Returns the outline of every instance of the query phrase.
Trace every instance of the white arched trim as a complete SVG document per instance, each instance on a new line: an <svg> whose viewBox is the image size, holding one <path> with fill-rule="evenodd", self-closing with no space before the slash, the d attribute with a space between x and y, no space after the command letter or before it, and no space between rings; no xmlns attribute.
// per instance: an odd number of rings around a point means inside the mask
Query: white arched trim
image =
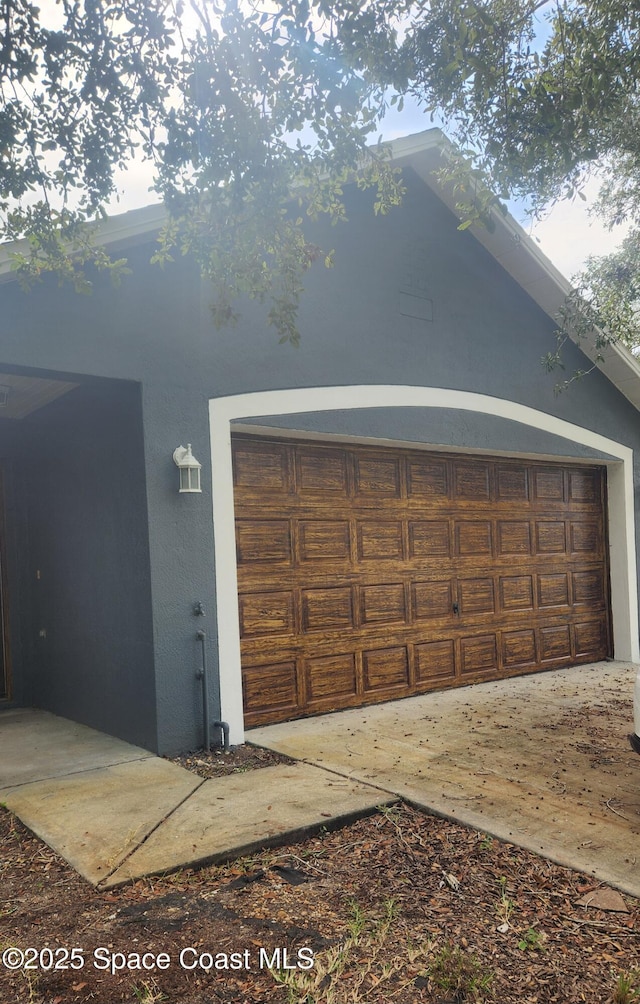
<svg viewBox="0 0 640 1004"><path fill-rule="evenodd" d="M567 421L518 403L481 394L450 389L395 385L357 385L266 391L209 400L213 491L213 510L221 704L222 718L230 723L232 744L241 743L244 738L237 589L231 444L231 424L242 419L322 411L413 407L456 409L498 417L529 426L609 455L618 461L608 464L608 513L613 628L616 659L640 662L639 647L633 480L633 452L629 447Z"/></svg>

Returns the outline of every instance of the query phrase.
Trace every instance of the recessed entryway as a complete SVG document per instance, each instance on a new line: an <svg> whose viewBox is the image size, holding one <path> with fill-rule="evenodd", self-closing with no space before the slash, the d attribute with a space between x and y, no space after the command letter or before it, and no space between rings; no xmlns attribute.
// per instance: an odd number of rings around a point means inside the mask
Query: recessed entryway
<svg viewBox="0 0 640 1004"><path fill-rule="evenodd" d="M0 703L11 699L10 649L9 638L8 600L7 596L6 555L5 505L4 486L1 467L0 470Z"/></svg>
<svg viewBox="0 0 640 1004"><path fill-rule="evenodd" d="M24 486L26 472L33 459L31 451L25 447L24 431L26 424L23 420L65 395L78 386L76 382L26 373L0 371L0 707L15 698L12 675L12 655L10 639L10 608L14 603L19 610L18 590L10 597L9 589L25 574L25 562L28 549L25 541L16 542L19 532L17 525L25 522L24 501L18 501L19 492ZM10 550L13 554L12 571L9 575ZM14 637L17 622L14 618ZM10 534L13 544L9 545ZM22 688L18 687L18 697Z"/></svg>

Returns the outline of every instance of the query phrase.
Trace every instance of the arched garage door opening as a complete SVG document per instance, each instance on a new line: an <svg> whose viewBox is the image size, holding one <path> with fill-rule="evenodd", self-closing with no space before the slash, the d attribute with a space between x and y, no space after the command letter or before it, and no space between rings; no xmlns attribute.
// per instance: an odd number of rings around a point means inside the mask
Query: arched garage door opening
<svg viewBox="0 0 640 1004"><path fill-rule="evenodd" d="M505 675L600 659L609 654L613 632L616 658L634 658L636 614L630 450L601 436L525 407L480 395L426 388L349 387L245 395L211 402L211 420L222 711L232 727L233 741L241 741L243 727ZM507 418L620 458L609 466L609 501L606 505L604 465L436 454L398 448L235 438L237 561L235 547L231 422L256 416L367 407L453 407ZM608 607L607 535L611 558L612 619Z"/></svg>

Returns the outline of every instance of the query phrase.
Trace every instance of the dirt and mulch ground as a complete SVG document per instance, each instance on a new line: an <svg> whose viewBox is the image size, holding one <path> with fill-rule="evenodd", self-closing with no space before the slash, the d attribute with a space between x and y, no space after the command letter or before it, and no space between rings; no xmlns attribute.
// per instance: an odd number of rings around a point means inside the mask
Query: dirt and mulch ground
<svg viewBox="0 0 640 1004"><path fill-rule="evenodd" d="M247 744L242 746L233 747L227 752L213 748L209 751L199 750L170 758L174 762L180 766L206 779L242 772L275 765L293 763L292 759L268 749Z"/></svg>
<svg viewBox="0 0 640 1004"><path fill-rule="evenodd" d="M616 894L585 906L590 897L605 893L594 881L465 827L399 805L339 830L227 864L143 881L108 893L96 892L9 813L0 811L0 1001L4 1004L136 1004L225 1004L333 1004L414 1004L458 1004L463 1001L622 1004L640 1000L640 902ZM270 765L274 755L247 747L229 755L197 753L179 759L204 777Z"/></svg>

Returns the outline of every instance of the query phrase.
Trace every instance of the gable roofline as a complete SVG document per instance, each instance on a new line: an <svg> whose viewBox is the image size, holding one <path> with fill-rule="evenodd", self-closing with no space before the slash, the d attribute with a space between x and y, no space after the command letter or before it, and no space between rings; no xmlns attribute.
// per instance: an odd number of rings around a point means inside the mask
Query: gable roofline
<svg viewBox="0 0 640 1004"><path fill-rule="evenodd" d="M159 232L168 217L163 205L159 203L138 208L91 223L83 224L89 234L93 231L93 242L98 246L125 246L135 243L139 243ZM29 254L29 240L22 239L0 245L0 282L17 281L17 275L13 268L13 257L17 254Z"/></svg>
<svg viewBox="0 0 640 1004"><path fill-rule="evenodd" d="M557 322L559 312L571 290L571 284L544 254L535 242L512 216L491 208L493 230L477 225L470 227L474 237L515 281L553 321ZM411 167L435 195L460 219L451 188L440 182L435 172L446 164L447 155L455 147L438 127L390 141L391 163L396 167ZM94 241L100 246L126 247L141 242L159 232L167 218L163 204L155 204L110 217L96 224ZM636 408L640 411L640 363L624 345L612 344L601 350L603 364L598 363L599 369ZM0 282L17 278L12 269L12 255L29 249L26 240L0 245ZM595 363L595 351L585 342L579 342L581 350Z"/></svg>
<svg viewBox="0 0 640 1004"><path fill-rule="evenodd" d="M557 323L560 310L572 288L569 282L541 250L537 244L509 213L504 214L494 207L490 210L494 230L476 224L470 228L475 238L549 317ZM446 165L447 152L455 148L440 129L435 128L394 140L391 145L393 163L398 166L412 167L423 181L456 216L460 218L451 189L440 182L434 172ZM598 363L598 368L636 408L640 411L640 363L623 344L611 344L602 349L603 364ZM587 342L581 341L578 346L592 362L596 362L596 353Z"/></svg>

